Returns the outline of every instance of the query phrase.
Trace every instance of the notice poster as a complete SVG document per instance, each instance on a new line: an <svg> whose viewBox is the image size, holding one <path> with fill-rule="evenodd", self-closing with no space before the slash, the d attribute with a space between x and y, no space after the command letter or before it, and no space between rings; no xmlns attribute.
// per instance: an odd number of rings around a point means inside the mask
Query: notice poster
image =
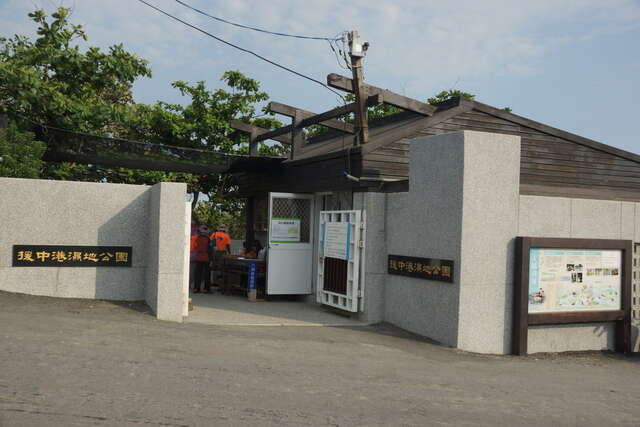
<svg viewBox="0 0 640 427"><path fill-rule="evenodd" d="M350 256L349 249L351 237L351 228L349 223L345 222L329 222L324 225L324 241L323 253L325 257L348 260Z"/></svg>
<svg viewBox="0 0 640 427"><path fill-rule="evenodd" d="M270 241L274 243L285 243L300 242L300 226L301 220L298 218L272 218L271 222L270 237Z"/></svg>
<svg viewBox="0 0 640 427"><path fill-rule="evenodd" d="M530 313L545 313L554 312L620 310L621 306L621 261L622 255L620 250L539 249L530 249L528 306Z"/></svg>

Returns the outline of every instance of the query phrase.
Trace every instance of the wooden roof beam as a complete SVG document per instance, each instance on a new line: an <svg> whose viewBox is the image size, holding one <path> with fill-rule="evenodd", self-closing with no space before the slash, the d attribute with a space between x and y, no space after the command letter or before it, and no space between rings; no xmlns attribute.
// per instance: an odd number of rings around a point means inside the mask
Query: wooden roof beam
<svg viewBox="0 0 640 427"><path fill-rule="evenodd" d="M315 124L318 124L342 115L355 111L356 107L355 103L345 105L335 108L326 112L309 117L300 121L296 126L302 128ZM255 139L255 141L262 141L268 139L273 139L276 137L292 132L293 128L293 125L289 125L277 129L260 134ZM382 94L377 94L369 97L367 100L367 105L376 105L384 102Z"/></svg>
<svg viewBox="0 0 640 427"><path fill-rule="evenodd" d="M393 106L427 116L432 116L438 108L434 106L417 100L371 85L365 84L365 91L368 96L379 94L383 94L384 103ZM334 88L353 93L353 83L352 79L333 73L327 76L327 84Z"/></svg>
<svg viewBox="0 0 640 427"><path fill-rule="evenodd" d="M316 113L311 112L301 109L277 102L270 102L267 107L269 111L287 116L292 118L297 115L303 119L305 119L316 115ZM343 132L353 134L355 133L354 126L349 123L334 119L330 119L318 124Z"/></svg>
<svg viewBox="0 0 640 427"><path fill-rule="evenodd" d="M272 132L268 129L266 129L245 123L238 120L230 120L230 127L238 131L250 134L254 134L258 137L264 134ZM255 140L260 141L266 139L272 139L276 141L280 142L284 144L292 144L290 135L282 134L273 137L260 139Z"/></svg>

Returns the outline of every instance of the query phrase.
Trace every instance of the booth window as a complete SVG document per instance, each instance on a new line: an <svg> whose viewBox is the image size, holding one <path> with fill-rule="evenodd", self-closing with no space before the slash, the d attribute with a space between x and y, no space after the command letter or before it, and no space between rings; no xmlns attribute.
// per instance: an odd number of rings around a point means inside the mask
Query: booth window
<svg viewBox="0 0 640 427"><path fill-rule="evenodd" d="M310 243L311 199L302 199L280 198L274 197L272 203L272 218L294 218L300 220L300 242L305 243Z"/></svg>

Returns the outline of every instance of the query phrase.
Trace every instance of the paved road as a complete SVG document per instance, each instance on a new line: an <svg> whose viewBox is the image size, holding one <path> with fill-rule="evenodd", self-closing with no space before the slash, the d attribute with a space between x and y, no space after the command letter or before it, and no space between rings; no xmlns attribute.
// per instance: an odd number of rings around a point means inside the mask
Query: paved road
<svg viewBox="0 0 640 427"><path fill-rule="evenodd" d="M346 328L314 327L251 327L164 323L156 320L144 310L144 306L14 295L0 292L0 427L9 426L299 426L399 426L404 425L507 426L522 425L603 426L640 426L640 358L624 358L609 354L567 355L524 358L478 356L440 347L387 326Z"/></svg>

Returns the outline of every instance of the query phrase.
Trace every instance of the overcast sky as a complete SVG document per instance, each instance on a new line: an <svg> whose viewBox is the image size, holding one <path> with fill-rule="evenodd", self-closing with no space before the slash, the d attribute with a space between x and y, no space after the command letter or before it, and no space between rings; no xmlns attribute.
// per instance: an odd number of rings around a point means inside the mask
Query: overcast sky
<svg viewBox="0 0 640 427"><path fill-rule="evenodd" d="M331 37L345 30L356 29L371 46L365 60L365 78L367 82L422 100L443 89L455 88L476 94L479 101L498 107L510 106L516 114L633 152L640 153L640 136L635 126L640 118L640 0L543 0L527 1L483 0L457 1L405 0L396 2L375 0L263 1L227 0L183 0L195 7L225 19L274 31L306 35ZM33 36L35 27L25 15L37 7L51 12L59 5L73 8L72 22L84 25L90 44L105 47L118 42L150 62L155 76L137 82L133 91L137 101L148 103L158 100L182 102L179 96L169 83L176 80L196 81L205 80L210 88L220 87L219 77L226 70L238 70L260 81L273 100L320 113L337 105L336 96L320 86L290 74L173 21L135 0L0 0L0 35L7 37L17 33ZM276 37L233 27L202 16L171 0L146 0L151 3L220 37L324 82L328 73L349 73L340 68L327 42Z"/></svg>

